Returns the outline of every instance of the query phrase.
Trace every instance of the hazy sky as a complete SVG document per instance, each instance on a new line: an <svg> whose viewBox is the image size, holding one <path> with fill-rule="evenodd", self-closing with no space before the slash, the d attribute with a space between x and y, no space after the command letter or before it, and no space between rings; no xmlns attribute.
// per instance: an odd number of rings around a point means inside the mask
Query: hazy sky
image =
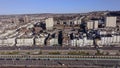
<svg viewBox="0 0 120 68"><path fill-rule="evenodd" d="M0 0L0 14L17 14L32 13L79 13L92 11L96 10L94 11L110 10L120 10L120 0Z"/></svg>

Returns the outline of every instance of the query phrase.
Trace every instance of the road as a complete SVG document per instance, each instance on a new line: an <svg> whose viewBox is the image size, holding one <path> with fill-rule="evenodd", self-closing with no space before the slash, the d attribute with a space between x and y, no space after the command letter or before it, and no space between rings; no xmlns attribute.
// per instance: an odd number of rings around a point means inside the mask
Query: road
<svg viewBox="0 0 120 68"><path fill-rule="evenodd" d="M97 48L91 47L65 47L55 46L57 47L51 46L43 46L45 47L35 46L32 47L28 46L22 46L18 47L14 46L13 47L7 46L5 47L0 47L0 50L38 50L36 49L45 50L94 50L98 49L107 50L120 50L120 47L101 47Z"/></svg>

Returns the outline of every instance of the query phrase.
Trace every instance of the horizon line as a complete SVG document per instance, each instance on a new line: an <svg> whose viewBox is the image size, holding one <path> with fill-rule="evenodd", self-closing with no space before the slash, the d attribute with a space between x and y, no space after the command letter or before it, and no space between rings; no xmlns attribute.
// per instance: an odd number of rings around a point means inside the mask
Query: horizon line
<svg viewBox="0 0 120 68"><path fill-rule="evenodd" d="M17 13L5 14L0 14L0 16L5 15L23 15L36 14L81 14L93 12L108 12L106 11L110 12L115 11L120 11L120 10L100 10L102 11L97 10L99 11L94 11L82 12L51 12L39 13Z"/></svg>

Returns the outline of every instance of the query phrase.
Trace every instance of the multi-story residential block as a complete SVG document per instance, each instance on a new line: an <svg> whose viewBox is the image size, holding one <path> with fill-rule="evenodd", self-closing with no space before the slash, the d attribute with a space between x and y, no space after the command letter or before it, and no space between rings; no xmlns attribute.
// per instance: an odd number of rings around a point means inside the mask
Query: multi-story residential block
<svg viewBox="0 0 120 68"><path fill-rule="evenodd" d="M6 39L0 39L0 46L14 46L16 44L15 40L16 42L16 38L10 38Z"/></svg>
<svg viewBox="0 0 120 68"><path fill-rule="evenodd" d="M98 27L99 21L95 20L97 21L94 21L93 26L94 29L98 29Z"/></svg>
<svg viewBox="0 0 120 68"><path fill-rule="evenodd" d="M17 38L16 43L17 41L16 46L33 46L34 44L34 38Z"/></svg>
<svg viewBox="0 0 120 68"><path fill-rule="evenodd" d="M91 21L87 22L87 28L90 29L97 29L98 27L98 21L97 20L95 21Z"/></svg>
<svg viewBox="0 0 120 68"><path fill-rule="evenodd" d="M40 46L44 46L44 44L45 38L43 37L41 38L35 38L35 45Z"/></svg>
<svg viewBox="0 0 120 68"><path fill-rule="evenodd" d="M54 21L53 18L49 18L45 20L46 24L46 29L48 30L52 30L54 25Z"/></svg>
<svg viewBox="0 0 120 68"><path fill-rule="evenodd" d="M58 43L58 39L57 38L53 38L51 39L50 40L50 46L57 45Z"/></svg>
<svg viewBox="0 0 120 68"><path fill-rule="evenodd" d="M88 23L87 21L87 28L89 29L93 29L93 24L94 22L93 21L89 21Z"/></svg>
<svg viewBox="0 0 120 68"><path fill-rule="evenodd" d="M116 27L116 19L118 18L114 17L106 17L105 23L106 27Z"/></svg>

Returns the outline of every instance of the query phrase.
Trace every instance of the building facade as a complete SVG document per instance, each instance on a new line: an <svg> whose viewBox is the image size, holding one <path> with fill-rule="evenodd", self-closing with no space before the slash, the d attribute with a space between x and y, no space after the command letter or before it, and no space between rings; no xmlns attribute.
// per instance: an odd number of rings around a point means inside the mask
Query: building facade
<svg viewBox="0 0 120 68"><path fill-rule="evenodd" d="M106 27L116 27L116 17L106 17L106 22L105 20Z"/></svg>
<svg viewBox="0 0 120 68"><path fill-rule="evenodd" d="M53 18L49 18L45 20L46 24L46 29L48 30L52 30L54 25L54 21Z"/></svg>

